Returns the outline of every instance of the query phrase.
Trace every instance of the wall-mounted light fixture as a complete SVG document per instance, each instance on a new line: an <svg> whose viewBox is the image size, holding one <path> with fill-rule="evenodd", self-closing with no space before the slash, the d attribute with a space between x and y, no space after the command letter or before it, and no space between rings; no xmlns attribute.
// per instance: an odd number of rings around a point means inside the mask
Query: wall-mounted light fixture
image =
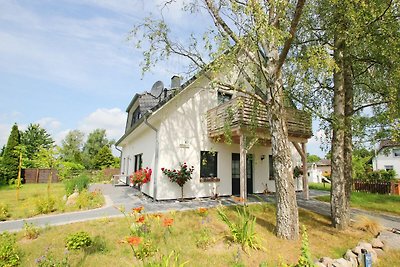
<svg viewBox="0 0 400 267"><path fill-rule="evenodd" d="M265 155L261 155L261 160L264 160L265 159Z"/></svg>

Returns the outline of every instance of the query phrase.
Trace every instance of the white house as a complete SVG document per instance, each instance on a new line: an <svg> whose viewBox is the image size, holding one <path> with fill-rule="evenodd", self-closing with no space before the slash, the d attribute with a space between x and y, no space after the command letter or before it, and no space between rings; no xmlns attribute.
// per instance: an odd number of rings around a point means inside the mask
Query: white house
<svg viewBox="0 0 400 267"><path fill-rule="evenodd" d="M180 198L181 193L178 185L170 182L168 178L162 173L161 168L179 168L179 164L185 162L190 166L194 166L193 179L184 184L184 198L192 198L240 194L240 179L246 179L240 176L240 147L248 146L246 171L247 175L247 193L259 193L276 190L272 173L272 162L270 137L267 129L268 123L266 119L264 107L255 107L256 102L237 93L231 93L212 88L207 78L203 76L194 77L181 85L179 77L175 76L171 80L171 88L166 89L162 82L156 82L150 91L135 95L126 110L128 114L125 133L115 144L121 148L121 173L128 175L141 168L149 167L153 170L151 181L142 187L143 193L157 200L175 199ZM301 145L305 155L305 145L312 134L311 129L311 115L291 107L286 107L289 141L296 143L292 147L294 166L301 165L300 157L298 152ZM251 114L255 114L257 121L256 137L248 130L250 126ZM302 181L295 181L298 190L302 190ZM257 112L251 112L257 108ZM247 139L247 143L242 142Z"/></svg>
<svg viewBox="0 0 400 267"><path fill-rule="evenodd" d="M380 142L378 150L375 153L375 155L372 161L373 170L394 170L396 174L396 178L400 179L400 143L397 143L390 140L384 140Z"/></svg>
<svg viewBox="0 0 400 267"><path fill-rule="evenodd" d="M312 183L322 183L324 179L326 181L325 177L326 175L330 175L331 171L331 164L330 160L324 159L321 160L317 162L311 163L310 163L308 167L308 181Z"/></svg>

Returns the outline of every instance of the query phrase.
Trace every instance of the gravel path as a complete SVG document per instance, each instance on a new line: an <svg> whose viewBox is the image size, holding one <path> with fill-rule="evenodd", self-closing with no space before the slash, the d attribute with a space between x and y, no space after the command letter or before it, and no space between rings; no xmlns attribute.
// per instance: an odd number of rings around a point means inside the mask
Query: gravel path
<svg viewBox="0 0 400 267"><path fill-rule="evenodd" d="M164 201L154 202L150 199L145 197L138 197L138 193L134 188L123 186L119 186L115 187L109 184L96 184L91 187L91 190L100 189L106 197L106 205L101 208L86 211L82 211L51 215L38 216L33 218L0 222L0 232L5 231L18 231L22 229L25 222L33 223L37 226L44 227L48 225L61 225L103 218L122 217L122 213L116 207L124 206L126 210L130 210L134 207L140 206L144 206L146 212L152 213L167 212L172 210L181 211L195 209L202 207L215 207L219 205L232 205L236 203L229 197L223 197L218 200L204 199L197 199L185 202L171 201ZM396 228L400 229L400 217L391 215L374 213L357 209L352 209L351 214L351 219L356 220L358 216L365 216L377 221L386 228L381 235L381 239L385 240L388 245L393 248L400 249L400 235L390 232L391 228ZM310 190L311 200L304 200L301 193L298 194L298 203L299 207L327 216L330 215L330 204L312 199L317 196L329 194L329 192ZM265 202L274 202L275 198L271 195L259 195ZM258 202L259 198L250 197L249 202Z"/></svg>

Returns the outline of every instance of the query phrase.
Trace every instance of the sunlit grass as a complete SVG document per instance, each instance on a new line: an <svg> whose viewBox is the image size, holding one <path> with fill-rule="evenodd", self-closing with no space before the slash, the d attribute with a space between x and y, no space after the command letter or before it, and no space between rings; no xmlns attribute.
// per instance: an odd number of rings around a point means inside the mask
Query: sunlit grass
<svg viewBox="0 0 400 267"><path fill-rule="evenodd" d="M210 209L207 216L201 216L196 211L168 213L163 215L164 217L173 218L174 222L170 232L163 227L157 220L150 216L145 217L152 225L151 237L159 249L153 259L157 259L162 255L168 255L174 250L178 252L182 261L190 261L186 266L231 266L238 262L248 266L257 266L262 262L266 262L270 266L278 266L284 263L295 263L299 257L301 241L290 241L278 239L274 234L275 220L275 207L269 204L255 204L250 206L250 211L256 218L255 232L265 250L248 250L248 254L243 251L241 245L233 243L227 237L229 233L227 226L219 219L215 209ZM22 238L22 233L18 234L19 239L18 243L23 252L22 266L35 266L34 261L42 255L46 249L53 251L55 256L61 259L64 255L65 238L67 234L79 231L86 231L93 237L101 238L107 247L102 251L89 254L82 252L69 252L70 266L141 266L141 262L134 258L129 245L119 242L131 234L125 219L104 219L100 220L54 227L44 230L36 240L26 240ZM369 234L353 229L346 231L338 231L331 227L328 218L300 209L300 222L307 226L311 252L314 258L325 256L336 257L341 257L344 252L355 245L362 239L370 239ZM200 230L207 228L213 238L209 246L205 248L196 246L196 239ZM227 216L235 220L235 207L229 207L225 209Z"/></svg>
<svg viewBox="0 0 400 267"><path fill-rule="evenodd" d="M351 192L351 207L380 212L391 213L395 215L400 215L400 196L394 195L389 195L377 194L358 192ZM316 198L321 201L330 202L330 195L327 196L320 196Z"/></svg>

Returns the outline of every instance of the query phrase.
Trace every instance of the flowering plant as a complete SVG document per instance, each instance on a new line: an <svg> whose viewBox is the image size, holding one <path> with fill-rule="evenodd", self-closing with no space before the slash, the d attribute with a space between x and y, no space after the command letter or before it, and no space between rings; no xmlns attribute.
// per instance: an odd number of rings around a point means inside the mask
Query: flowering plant
<svg viewBox="0 0 400 267"><path fill-rule="evenodd" d="M193 174L194 168L193 166L189 167L188 166L185 161L185 163L180 163L180 169L171 169L161 168L162 173L167 176L171 182L177 183L181 188L182 200L183 198L183 187L184 185L187 181L192 179L191 175Z"/></svg>
<svg viewBox="0 0 400 267"><path fill-rule="evenodd" d="M138 170L134 173L134 174L130 176L131 182L133 185L137 185L140 187L144 184L150 182L150 178L152 173L152 169L149 169L147 166L144 170L143 168Z"/></svg>

